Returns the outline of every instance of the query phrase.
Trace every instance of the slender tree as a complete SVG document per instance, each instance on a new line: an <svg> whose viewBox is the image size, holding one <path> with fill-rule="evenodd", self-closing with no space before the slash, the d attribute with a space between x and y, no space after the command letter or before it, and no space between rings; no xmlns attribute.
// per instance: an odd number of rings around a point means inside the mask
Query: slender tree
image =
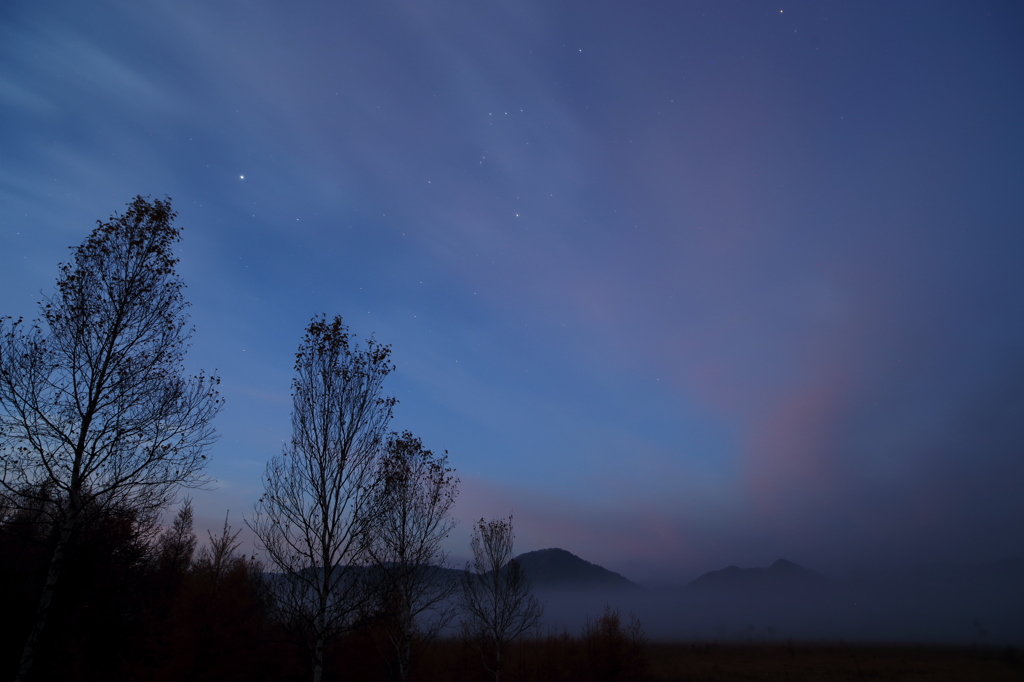
<svg viewBox="0 0 1024 682"><path fill-rule="evenodd" d="M242 543L238 539L242 529L234 531L229 523L229 510L225 516L225 520L220 535L214 536L212 532L208 530L208 544L201 549L197 557L195 564L198 571L206 573L215 585L220 581L222 577L236 566L240 562L244 563L248 560L237 552Z"/></svg>
<svg viewBox="0 0 1024 682"><path fill-rule="evenodd" d="M366 555L366 529L375 510L380 455L395 399L383 396L383 380L392 370L389 347L370 339L364 348L354 343L340 316L330 321L318 316L310 323L296 356L293 386L292 437L283 454L270 460L264 475L265 492L255 506L255 516L249 523L271 567L280 572L270 582L283 619L301 628L311 652L314 682L322 680L325 646L334 636L351 628L369 601L362 568Z"/></svg>
<svg viewBox="0 0 1024 682"><path fill-rule="evenodd" d="M193 528L194 518L193 506L190 498L185 498L172 523L171 527L162 532L155 544L157 567L161 570L171 575L183 575L191 566L197 543L197 539Z"/></svg>
<svg viewBox="0 0 1024 682"><path fill-rule="evenodd" d="M207 450L215 438L211 422L221 408L216 377L186 377L181 366L191 332L172 247L180 236L169 201L135 198L124 212L99 225L81 245L73 249L73 261L61 265L55 292L41 303L42 319L31 324L9 318L0 319L0 485L22 504L33 505L33 491L42 491L58 500L52 508L57 537L35 619L24 649L17 679L28 677L59 578L67 545L90 516L115 508L145 517L168 503L180 486L201 486Z"/></svg>
<svg viewBox="0 0 1024 682"><path fill-rule="evenodd" d="M506 650L513 641L539 624L542 611L522 568L513 557L514 534L511 515L508 519L481 520L476 523L471 542L472 564L466 568L462 585L463 630L479 650L484 666L494 677L495 682L499 682Z"/></svg>
<svg viewBox="0 0 1024 682"><path fill-rule="evenodd" d="M447 464L447 455L437 456L423 447L421 440L407 431L400 434L390 434L380 472L380 493L369 533L368 551L376 590L378 623L386 638L387 652L383 652L393 678L405 682L408 678L415 645L431 641L455 615L452 600L459 583L448 578L446 568L447 556L441 545L455 524L449 513L456 497L458 481Z"/></svg>

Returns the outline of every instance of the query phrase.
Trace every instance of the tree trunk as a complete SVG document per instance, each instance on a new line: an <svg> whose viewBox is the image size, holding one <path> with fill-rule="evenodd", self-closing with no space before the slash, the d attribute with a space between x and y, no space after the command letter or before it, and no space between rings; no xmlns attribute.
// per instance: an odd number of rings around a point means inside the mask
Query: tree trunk
<svg viewBox="0 0 1024 682"><path fill-rule="evenodd" d="M323 664L325 644L325 639L322 633L317 633L314 646L313 669L313 682L322 682L323 674Z"/></svg>
<svg viewBox="0 0 1024 682"><path fill-rule="evenodd" d="M15 682L25 682L29 677L41 637L45 627L49 611L63 564L65 551L75 528L77 520L77 515L73 509L63 524L59 538L51 559L46 580L37 609L34 622L23 650L18 672Z"/></svg>
<svg viewBox="0 0 1024 682"><path fill-rule="evenodd" d="M411 658L411 643L410 638L406 632L402 637L399 648L398 655L398 669L400 682L407 682Z"/></svg>

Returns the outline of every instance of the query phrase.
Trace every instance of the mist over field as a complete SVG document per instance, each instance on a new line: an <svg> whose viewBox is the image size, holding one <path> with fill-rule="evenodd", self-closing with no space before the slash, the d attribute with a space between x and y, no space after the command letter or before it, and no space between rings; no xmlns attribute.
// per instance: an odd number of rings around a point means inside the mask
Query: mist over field
<svg viewBox="0 0 1024 682"><path fill-rule="evenodd" d="M764 643L795 641L830 643L881 642L995 646L1024 644L1024 560L1010 559L986 565L935 565L830 577L782 559L767 567L727 567L709 572L679 587L644 587L562 550L551 549L523 554L518 559L524 566L544 607L543 632L582 631L588 622L595 622L608 607L619 612L625 622L631 614L639 619L647 635L658 640Z"/></svg>
<svg viewBox="0 0 1024 682"><path fill-rule="evenodd" d="M982 567L937 567L917 571L839 579L823 578L818 584L713 590L694 588L642 588L626 591L576 590L541 588L536 591L545 607L544 625L547 630L579 632L587 621L598 618L607 606L637 615L649 636L657 640L759 642L875 642L998 646L1024 643L1024 566L1020 561L1008 565Z"/></svg>

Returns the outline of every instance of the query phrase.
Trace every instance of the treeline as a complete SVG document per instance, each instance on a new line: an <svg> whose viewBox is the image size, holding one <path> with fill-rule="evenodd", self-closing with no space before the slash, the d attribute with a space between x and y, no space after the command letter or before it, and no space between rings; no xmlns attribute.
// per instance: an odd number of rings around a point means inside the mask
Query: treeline
<svg viewBox="0 0 1024 682"><path fill-rule="evenodd" d="M259 563L239 554L229 529L196 552L196 538L191 527L191 508L187 504L171 529L159 535L153 517L146 518L131 510L107 509L81 528L66 549L64 570L49 611L45 635L39 639L31 679L102 680L146 680L291 679L286 671L297 664L296 653L269 617ZM4 616L0 621L3 679L14 679L36 612L58 533L50 517L60 513L56 499L50 508L5 510L0 528L0 578Z"/></svg>
<svg viewBox="0 0 1024 682"><path fill-rule="evenodd" d="M153 522L113 509L85 528L68 553L65 576L53 604L48 629L37 656L32 678L93 681L281 681L310 679L309 653L290 624L277 620L262 564L240 553L233 529L227 526L200 545L191 526L190 506L184 505L171 526L159 534ZM503 677L510 680L639 680L644 670L644 641L636 623L622 623L615 612L608 612L575 637L569 633L521 639L509 647ZM55 538L46 513L7 512L0 527L0 583L5 616L0 621L0 650L4 680L14 677ZM333 640L325 649L325 679L393 680L386 657L389 645L386 623L369 617L359 626ZM437 639L412 660L409 679L469 681L494 679L481 663L480 651L470 637L452 636Z"/></svg>
<svg viewBox="0 0 1024 682"><path fill-rule="evenodd" d="M180 236L169 201L136 198L125 212L99 224L61 268L54 293L41 302L39 320L0 318L0 561L4 571L3 670L18 682L39 679L286 679L297 677L373 679L382 669L389 679L406 681L441 663L429 645L456 626L475 666L497 682L512 663L523 665L512 644L538 628L542 611L514 557L512 519L479 520L472 531L472 563L464 572L450 571L442 544L455 524L451 514L459 484L445 454L434 454L413 433L390 431L395 399L384 392L384 380L393 370L390 347L371 338L359 344L340 317L314 316L295 354L292 388L292 435L281 454L270 459L263 477L264 491L245 521L254 533L260 559L239 555L238 533L227 523L199 549L188 500L168 528L161 531L157 520L182 490L209 482L202 472L215 437L213 422L222 407L216 375L186 376L182 364L191 333L173 248ZM586 642L621 635L617 615L608 613L587 631ZM588 646L589 659L617 648ZM619 670L611 663L593 669ZM550 640L571 645L572 637Z"/></svg>

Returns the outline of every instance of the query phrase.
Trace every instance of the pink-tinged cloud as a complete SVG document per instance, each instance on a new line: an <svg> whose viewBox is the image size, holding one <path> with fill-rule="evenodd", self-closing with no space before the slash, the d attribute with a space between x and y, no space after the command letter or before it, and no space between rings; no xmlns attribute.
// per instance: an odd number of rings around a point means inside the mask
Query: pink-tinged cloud
<svg viewBox="0 0 1024 682"><path fill-rule="evenodd" d="M760 513L777 514L791 505L795 498L823 499L837 484L835 462L835 437L848 405L850 382L842 366L829 366L821 369L789 391L777 395L775 399L750 427L743 446L744 473L750 501Z"/></svg>

